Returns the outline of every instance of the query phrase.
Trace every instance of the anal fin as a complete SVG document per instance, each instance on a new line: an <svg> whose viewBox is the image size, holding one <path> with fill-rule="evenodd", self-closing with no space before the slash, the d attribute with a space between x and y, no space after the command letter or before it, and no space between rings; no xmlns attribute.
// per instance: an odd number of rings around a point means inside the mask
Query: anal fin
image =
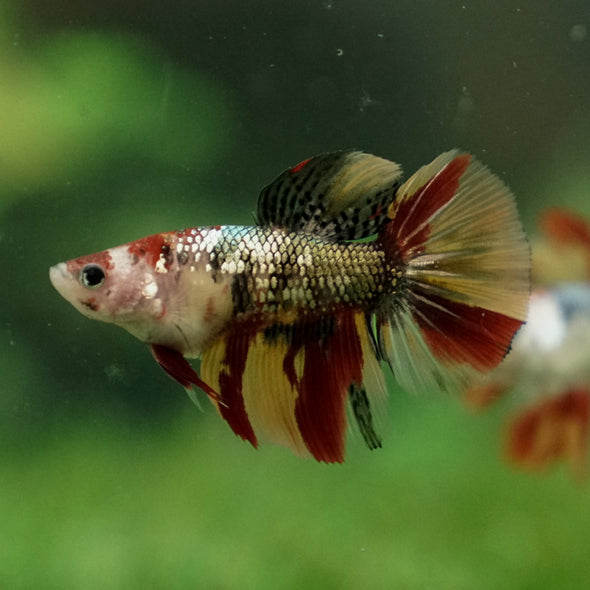
<svg viewBox="0 0 590 590"><path fill-rule="evenodd" d="M371 345L364 314L349 311L331 316L321 316L293 322L259 326L239 325L224 334L203 353L201 368L203 378L217 388L228 407L219 412L237 434L244 432L243 423L246 419L253 436L290 448L297 455L310 455L319 461L330 463L343 461L345 455L348 403L366 444L372 449L381 445L373 423L372 402L384 395L383 376ZM233 413L240 405L243 409L242 418L237 421Z"/></svg>
<svg viewBox="0 0 590 590"><path fill-rule="evenodd" d="M163 370L186 389L190 389L192 385L196 386L206 393L211 399L217 403L222 403L219 396L214 389L202 380L184 357L178 351L162 345L152 344L150 347L152 354Z"/></svg>
<svg viewBox="0 0 590 590"><path fill-rule="evenodd" d="M377 433L374 426L371 406L365 388L356 384L352 384L349 389L349 398L352 411L362 436L369 449L381 448L382 444L381 438Z"/></svg>

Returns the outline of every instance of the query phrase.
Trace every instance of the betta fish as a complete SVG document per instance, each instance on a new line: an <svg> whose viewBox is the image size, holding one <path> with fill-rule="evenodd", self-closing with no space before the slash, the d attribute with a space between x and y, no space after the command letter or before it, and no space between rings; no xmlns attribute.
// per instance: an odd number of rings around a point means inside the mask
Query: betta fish
<svg viewBox="0 0 590 590"><path fill-rule="evenodd" d="M532 280L535 285L530 298L526 325L518 332L506 361L466 390L466 402L475 410L485 409L498 399L511 394L511 418L507 425L505 446L506 456L514 465L526 469L542 471L561 461L566 462L575 478L587 477L588 468L587 461L590 436L590 222L576 213L562 208L553 207L542 211L539 220L540 235L533 240L533 263Z"/></svg>
<svg viewBox="0 0 590 590"><path fill-rule="evenodd" d="M501 363L526 315L529 286L530 255L512 194L501 181L470 155L452 151L444 153L403 182L399 164L355 150L314 156L287 170L260 192L255 225L196 227L153 235L95 254L60 263L50 269L50 278L58 292L86 317L119 325L150 346L155 359L168 374L194 395L193 386L205 392L236 435L256 446L263 439L324 462L343 462L348 424L354 424L370 449L382 446L374 415L387 390L380 362L387 362L403 389L457 391ZM186 359L201 358L199 375Z"/></svg>

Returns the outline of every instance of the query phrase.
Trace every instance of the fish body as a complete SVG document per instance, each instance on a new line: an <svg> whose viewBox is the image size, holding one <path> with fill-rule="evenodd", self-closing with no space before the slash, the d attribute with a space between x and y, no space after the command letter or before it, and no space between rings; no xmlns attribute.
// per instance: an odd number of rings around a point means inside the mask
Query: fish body
<svg viewBox="0 0 590 590"><path fill-rule="evenodd" d="M57 290L86 316L120 325L148 344L162 368L189 390L193 385L205 390L235 433L257 446L259 436L325 462L343 461L347 422L346 406L370 449L382 444L374 422L374 411L386 392L380 361L388 361L401 384L409 390L462 388L480 373L495 367L503 358L526 313L530 256L511 193L498 179L469 155L448 151L402 184L399 165L358 151L319 155L287 170L260 193L256 225L199 227L154 235L96 254L52 266L50 277ZM184 359L201 357L200 376Z"/></svg>
<svg viewBox="0 0 590 590"><path fill-rule="evenodd" d="M330 314L348 308L367 313L374 308L379 297L394 292L399 270L384 261L384 253L373 243L337 243L286 230L251 226L217 226L190 229L153 235L136 242L105 251L100 257L101 264L107 272L101 288L105 296L99 299L82 281L76 287L81 295L74 302L79 311L90 318L117 322L143 342L168 346L191 358L198 357L216 335L229 324L267 326ZM57 265L51 269L51 279L57 285L63 278L95 271L96 264L92 255Z"/></svg>

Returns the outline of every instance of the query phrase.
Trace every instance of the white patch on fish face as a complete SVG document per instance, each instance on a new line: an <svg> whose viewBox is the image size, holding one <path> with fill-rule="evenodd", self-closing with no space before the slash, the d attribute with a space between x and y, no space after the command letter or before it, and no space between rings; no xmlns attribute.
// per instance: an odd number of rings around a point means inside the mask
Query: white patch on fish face
<svg viewBox="0 0 590 590"><path fill-rule="evenodd" d="M146 273L144 276L145 285L142 291L142 295L147 299L154 299L158 293L158 285L155 279L150 273ZM158 272L157 267L155 272Z"/></svg>
<svg viewBox="0 0 590 590"><path fill-rule="evenodd" d="M168 272L166 260L165 256L163 254L159 254L161 255L156 263L155 268L156 273L164 274Z"/></svg>

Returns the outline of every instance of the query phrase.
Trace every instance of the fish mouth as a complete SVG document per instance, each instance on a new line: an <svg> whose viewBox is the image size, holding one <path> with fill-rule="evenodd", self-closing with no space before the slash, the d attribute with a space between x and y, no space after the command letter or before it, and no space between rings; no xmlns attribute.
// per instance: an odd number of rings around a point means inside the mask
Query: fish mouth
<svg viewBox="0 0 590 590"><path fill-rule="evenodd" d="M49 273L50 281L58 292L62 294L67 281L71 278L70 274L67 270L66 264L62 262L49 268Z"/></svg>

